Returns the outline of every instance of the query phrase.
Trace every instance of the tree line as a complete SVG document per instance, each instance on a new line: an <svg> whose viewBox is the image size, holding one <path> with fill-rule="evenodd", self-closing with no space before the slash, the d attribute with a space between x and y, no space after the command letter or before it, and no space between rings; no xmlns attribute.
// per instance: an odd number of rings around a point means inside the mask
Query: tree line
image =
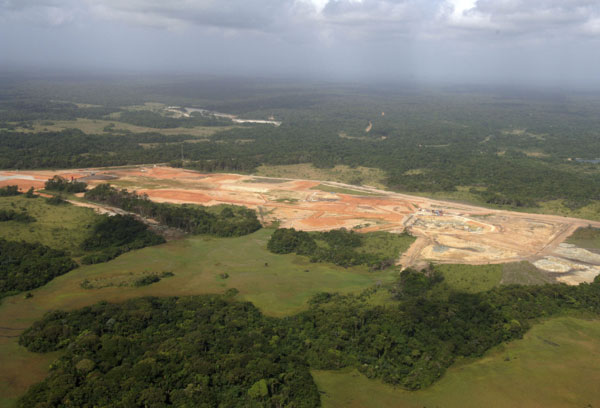
<svg viewBox="0 0 600 408"><path fill-rule="evenodd" d="M87 184L85 182L81 182L74 180L69 181L59 175L55 175L50 179L45 182L45 189L51 191L55 191L69 193L78 193L85 192L87 188Z"/></svg>
<svg viewBox="0 0 600 408"><path fill-rule="evenodd" d="M26 223L30 223L36 221L35 217L31 216L25 211L16 211L11 209L5 210L0 208L0 222L13 221L21 222Z"/></svg>
<svg viewBox="0 0 600 408"><path fill-rule="evenodd" d="M118 190L108 184L100 184L85 194L86 199L107 204L121 208L126 211L138 214L145 218L152 218L165 225L195 234L209 234L224 237L240 236L249 234L261 228L261 224L256 216L255 211L237 206L224 206L218 211L210 211L205 207L197 205L179 205L153 202L146 196L127 191L126 189Z"/></svg>
<svg viewBox="0 0 600 408"><path fill-rule="evenodd" d="M44 285L55 277L62 275L77 267L77 263L72 260L65 252L53 249L38 243L32 243L9 241L0 238L0 298L36 288Z"/></svg>
<svg viewBox="0 0 600 408"><path fill-rule="evenodd" d="M62 355L54 365L47 379L31 388L19 402L20 407L41 405L49 407L67 405L134 406L212 406L220 404L231 406L320 406L319 395L308 369L332 369L355 367L370 378L376 378L412 390L426 387L437 381L458 357L478 357L497 344L522 337L535 319L572 311L600 314L600 277L592 283L573 286L561 284L538 286L507 286L476 294L451 291L440 275L428 270L418 272L407 268L389 290L397 301L381 307L369 304L369 297L381 288L371 288L358 295L318 294L310 302L309 309L294 316L281 319L267 318L249 303L234 301L231 295L135 299L119 304L102 303L73 312L51 312L21 335L19 343L36 352L62 350Z"/></svg>
<svg viewBox="0 0 600 408"><path fill-rule="evenodd" d="M82 249L92 253L85 256L82 260L82 264L94 264L108 261L115 258L123 253L133 250L160 244L166 242L163 237L150 230L147 225L130 215L121 215L107 216L105 215L94 225L89 237L85 239L81 245Z"/></svg>
<svg viewBox="0 0 600 408"><path fill-rule="evenodd" d="M267 249L273 253L282 254L294 253L298 255L308 256L311 262L330 262L336 265L347 267L359 265L367 265L373 270L386 268L394 265L396 259L402 251L408 247L408 241L412 242L412 238L405 234L373 233L362 234L344 229L340 229L323 232L311 232L299 231L292 228L279 228L272 235L267 244ZM378 245L368 245L370 240L376 240Z"/></svg>

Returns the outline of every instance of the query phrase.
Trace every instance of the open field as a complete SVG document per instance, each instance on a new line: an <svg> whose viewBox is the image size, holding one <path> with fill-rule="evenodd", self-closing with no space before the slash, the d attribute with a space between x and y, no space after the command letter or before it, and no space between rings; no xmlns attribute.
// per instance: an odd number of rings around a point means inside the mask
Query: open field
<svg viewBox="0 0 600 408"><path fill-rule="evenodd" d="M332 193L339 194L345 194L363 196L380 196L375 193L371 193L354 189L338 187L328 185L324 184L319 184L311 189Z"/></svg>
<svg viewBox="0 0 600 408"><path fill-rule="evenodd" d="M536 281L538 274L549 280L556 278L571 283L591 280L600 269L600 255L564 242L578 228L599 223L561 217L494 210L388 192L371 188L314 180L281 179L231 174L207 174L166 167L134 167L53 171L0 172L5 184L17 184L22 188L41 188L45 180L58 173L66 177L83 178L91 185L106 182L147 194L151 200L178 203L196 203L205 205L236 204L256 209L264 224L278 222L281 226L313 231L344 227L364 231L409 232L418 238L400 260L403 265L417 265L431 261L439 264L451 287L474 292L526 276ZM309 262L304 256L271 254L265 248L272 230L264 229L248 236L224 239L195 236L125 254L108 263L80 267L33 291L33 297L16 296L5 298L0 306L0 361L12 361L0 374L0 406L13 406L14 397L45 376L51 358L27 352L16 344L18 334L49 310L77 308L103 300L116 301L147 295L186 295L223 292L236 287L240 299L251 301L266 314L276 316L290 315L305 308L307 299L319 292L358 292L379 282L390 283L398 276L395 271L369 272L366 267L344 268ZM599 400L591 384L583 392L569 393L570 387L583 387L582 382L598 380L596 343L600 329L597 323L561 317L531 330L524 340L507 345L490 353L482 360L453 366L440 383L424 391L408 393L348 372L314 372L317 383L327 394L322 397L325 406L378 406L457 406L465 395L473 395L473 406L480 406L489 400L498 401L498 408L534 395L531 389L558 384L541 400L547 406L558 401L567 404ZM144 287L113 284L164 271L173 272L174 276ZM517 264L509 270L502 263L528 260L546 271L545 275L530 264ZM501 391L518 386L516 392L500 398ZM452 263L472 263L473 268L455 268ZM573 372L567 379L560 371ZM565 361L553 359L558 352ZM387 299L379 298L374 301L386 304ZM368 405L360 399L369 395ZM91 214L90 210L69 208ZM28 200L22 196L10 200ZM526 384L519 376L530 379Z"/></svg>
<svg viewBox="0 0 600 408"><path fill-rule="evenodd" d="M486 265L466 265L442 264L436 266L435 269L441 272L444 276L444 280L452 289L463 292L474 293L488 290L499 285L502 277L503 265L498 264Z"/></svg>
<svg viewBox="0 0 600 408"><path fill-rule="evenodd" d="M276 222L281 226L310 231L346 228L362 232L379 231L399 232L408 231L418 239L399 261L403 266L420 265L427 262L481 264L529 261L557 280L572 284L592 280L600 271L600 256L595 256L581 248L568 248L562 243L578 228L590 225L600 227L600 222L549 215L523 213L477 207L471 205L442 201L333 182L296 179L278 179L234 174L204 174L187 170L155 166L151 167L117 168L109 170L97 169L84 169L65 172L66 176L84 177L92 185L102 182L109 176L111 183L146 194L151 199L159 202L194 203L205 205L234 204L256 209L264 225ZM0 172L0 177L12 177L7 182L25 187L49 177L55 173L50 171L29 171L25 173Z"/></svg>
<svg viewBox="0 0 600 408"><path fill-rule="evenodd" d="M375 168L361 167L352 168L346 165L337 165L332 168L317 168L310 164L293 164L289 165L262 165L258 167L255 174L259 176L301 179L323 180L327 180L350 184L370 185L379 188L384 188L385 172L380 169Z"/></svg>
<svg viewBox="0 0 600 408"><path fill-rule="evenodd" d="M600 221L600 203L596 201L591 202L575 209L568 207L563 200L556 200L540 201L538 207L531 207L511 208L511 211L544 214L579 218L597 221ZM443 201L450 201L474 205L492 209L502 209L504 206L487 203L478 195L470 191L472 189L483 191L484 189L473 186L457 186L456 191L448 192L417 192L409 193L418 196L427 197ZM409 170L409 174L421 174L423 170Z"/></svg>
<svg viewBox="0 0 600 408"><path fill-rule="evenodd" d="M525 261L500 264L466 265L464 264L441 264L435 265L435 270L440 271L444 276L445 282L453 289L457 291L472 293L486 291L500 285L509 285L513 284L526 285L536 285L556 282L554 278L541 270L537 269L532 263Z"/></svg>
<svg viewBox="0 0 600 408"><path fill-rule="evenodd" d="M310 263L306 257L291 255L276 255L266 250L266 243L273 230L263 229L249 236L233 238L190 237L161 245L127 253L107 263L81 267L53 280L43 287L31 291L34 297L27 299L22 295L5 298L0 305L0 361L11 362L0 370L0 407L9 407L14 401L11 396L22 394L29 385L43 380L52 357L28 352L17 344L17 335L49 310L64 309L72 310L104 300L117 301L145 295L165 296L222 293L231 288L239 289L238 298L251 301L266 314L276 316L290 315L305 308L307 300L319 291L346 292L358 292L379 282L385 283L393 281L397 275L393 270L370 273L366 267L344 268L322 263ZM108 283L128 281L132 278L167 271L173 272L173 276L147 286L109 286L98 289L83 289L82 284L85 280L99 286Z"/></svg>
<svg viewBox="0 0 600 408"><path fill-rule="evenodd" d="M322 393L322 403L325 408L344 407L417 408L428 407L459 408L476 407L504 408L521 407L596 407L600 399L600 389L597 385L600 377L600 321L560 316L536 325L522 339L497 347L489 352L481 359L452 366L440 381L425 390L412 392L402 390L375 380L370 380L356 371L313 371L313 377Z"/></svg>
<svg viewBox="0 0 600 408"><path fill-rule="evenodd" d="M234 127L205 127L201 126L189 128L185 127L162 129L134 125L114 120L90 119L79 118L75 120L51 121L53 122L41 121L35 122L32 129L26 128L18 128L19 131L27 133L36 133L50 131L61 131L67 129L78 129L87 134L103 134L112 133L106 131L105 128L112 125L112 132L117 132L121 130L129 131L133 133L144 133L149 132L160 133L166 135L188 135L201 138L209 136L217 132L231 129Z"/></svg>
<svg viewBox="0 0 600 408"><path fill-rule="evenodd" d="M600 229L583 227L577 230L570 236L566 242L577 246L582 248L594 250L600 250Z"/></svg>
<svg viewBox="0 0 600 408"><path fill-rule="evenodd" d="M53 248L66 251L76 257L83 254L80 245L87 236L89 229L97 219L94 210L66 205L49 205L44 198L26 198L22 196L14 197L0 197L0 209L26 210L28 214L36 218L35 222L25 224L14 221L3 222L0 226L0 237L9 240L24 241L32 243L38 242Z"/></svg>

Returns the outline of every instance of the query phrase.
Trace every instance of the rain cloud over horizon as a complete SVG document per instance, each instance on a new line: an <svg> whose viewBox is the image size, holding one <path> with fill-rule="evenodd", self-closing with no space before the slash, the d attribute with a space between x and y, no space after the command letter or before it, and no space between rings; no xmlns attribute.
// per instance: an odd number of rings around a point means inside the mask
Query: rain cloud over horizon
<svg viewBox="0 0 600 408"><path fill-rule="evenodd" d="M517 83L530 82L572 85L600 84L600 0L260 0L53 0L0 0L0 68L34 67L58 69L146 71L318 77L349 79L371 79Z"/></svg>

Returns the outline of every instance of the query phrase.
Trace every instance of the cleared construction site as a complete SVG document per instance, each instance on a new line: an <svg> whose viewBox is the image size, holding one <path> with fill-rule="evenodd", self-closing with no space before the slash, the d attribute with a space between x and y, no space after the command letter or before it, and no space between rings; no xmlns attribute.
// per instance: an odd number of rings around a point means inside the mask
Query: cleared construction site
<svg viewBox="0 0 600 408"><path fill-rule="evenodd" d="M341 228L353 229L359 232L386 231L393 233L409 232L418 239L398 260L398 265L419 267L430 262L476 264L502 263L526 260L559 281L571 284L592 281L600 272L600 255L564 242L577 228L591 226L600 228L600 222L550 215L523 213L490 209L390 192L364 186L356 186L326 181L269 178L232 174L204 174L193 171L159 166L55 171L40 171L0 172L0 186L17 184L23 191L29 188L42 189L45 181L56 174L86 182L91 186L106 182L145 195L156 202L185 203L206 205L233 204L255 209L262 223L309 231L320 231ZM73 203L90 207L90 203Z"/></svg>

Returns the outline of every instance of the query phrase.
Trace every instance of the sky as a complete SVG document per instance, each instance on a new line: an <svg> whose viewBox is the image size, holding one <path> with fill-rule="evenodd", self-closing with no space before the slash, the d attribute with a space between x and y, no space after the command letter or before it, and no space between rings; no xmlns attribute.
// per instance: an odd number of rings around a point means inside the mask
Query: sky
<svg viewBox="0 0 600 408"><path fill-rule="evenodd" d="M600 0L0 0L0 70L28 68L79 71L167 72L256 76L298 77L350 80L380 80L518 84L525 83L586 86L600 86Z"/></svg>

